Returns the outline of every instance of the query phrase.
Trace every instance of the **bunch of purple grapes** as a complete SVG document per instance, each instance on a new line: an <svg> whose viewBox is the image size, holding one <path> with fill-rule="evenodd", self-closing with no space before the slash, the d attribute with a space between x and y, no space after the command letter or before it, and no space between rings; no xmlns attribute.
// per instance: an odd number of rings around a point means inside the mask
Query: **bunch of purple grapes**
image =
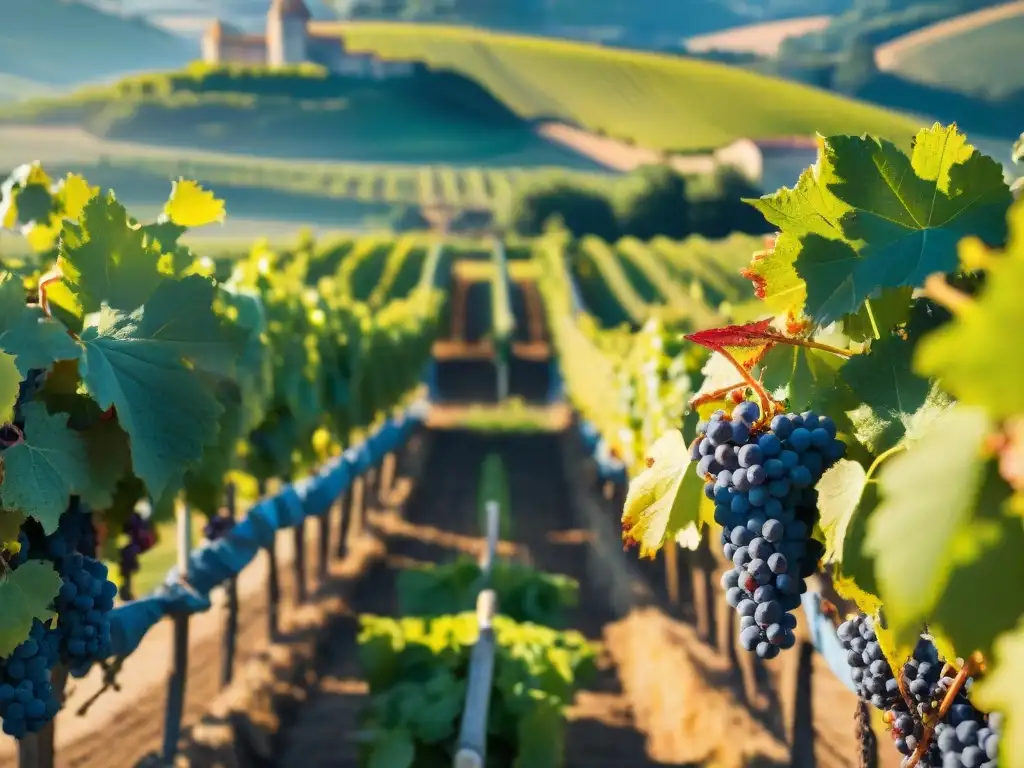
<svg viewBox="0 0 1024 768"><path fill-rule="evenodd" d="M225 535L234 527L235 523L234 519L230 515L220 512L209 518L204 528L204 535L208 540L213 541L217 540Z"/></svg>
<svg viewBox="0 0 1024 768"><path fill-rule="evenodd" d="M837 634L848 655L847 660L859 697L883 712L897 750L907 761L915 753L922 739L925 721L933 721L954 682L953 678L942 674L943 666L934 645L923 636L900 673L910 701L904 701L897 679L878 642L872 620L865 616L857 616L839 625ZM973 681L969 680L956 696L942 721L935 725L933 738L917 764L923 768L997 768L1002 717L997 712L987 716L972 705L968 694Z"/></svg>
<svg viewBox="0 0 1024 768"><path fill-rule="evenodd" d="M35 619L28 638L14 649L10 656L0 661L0 718L3 722L3 732L17 739L22 739L28 734L40 731L56 714L61 706L51 683L51 673L59 658L60 647L59 634L43 623Z"/></svg>
<svg viewBox="0 0 1024 768"><path fill-rule="evenodd" d="M109 613L113 609L117 586L107 578L108 572L106 565L95 559L95 535L92 531L91 517L83 512L70 509L61 516L57 531L45 537L39 550L45 558L53 561L63 583L54 604L57 615L56 629L59 636L63 659L73 674L83 674L92 663L109 657L112 652Z"/></svg>
<svg viewBox="0 0 1024 768"><path fill-rule="evenodd" d="M811 412L776 416L767 428L754 428L761 414L756 403L745 401L736 406L730 419L723 411L716 411L708 422L701 422L690 453L700 476L709 478L704 493L715 502L715 519L723 528L721 541L726 558L735 565L721 578L728 602L740 613L740 645L768 660L795 644L796 617L791 613L800 603L800 595L807 590L804 579L814 573L825 548L810 536L817 519L817 496L814 486L823 473L845 454L845 444L836 438L836 428L831 419Z"/></svg>
<svg viewBox="0 0 1024 768"><path fill-rule="evenodd" d="M157 539L151 523L137 511L132 511L122 529L128 537L128 541L120 550L120 558L119 565L122 576L122 581L125 586L123 597L127 599L131 599L129 584L131 578L140 568L139 557L155 545Z"/></svg>

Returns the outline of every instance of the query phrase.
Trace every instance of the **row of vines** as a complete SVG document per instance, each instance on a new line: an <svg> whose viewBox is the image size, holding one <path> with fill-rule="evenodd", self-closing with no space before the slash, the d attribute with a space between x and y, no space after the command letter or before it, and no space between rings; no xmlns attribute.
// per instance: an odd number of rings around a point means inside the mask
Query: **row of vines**
<svg viewBox="0 0 1024 768"><path fill-rule="evenodd" d="M864 707L875 710L906 766L1024 766L1024 703L1019 666L1024 662L1024 607L1010 584L1024 583L1021 450L1024 398L1015 346L1024 318L1019 292L1024 276L1024 202L1016 202L999 163L975 150L955 126L934 125L903 147L869 137L832 136L821 140L819 160L792 187L750 202L780 231L741 270L753 299L736 292L735 264L703 262L690 272L720 320L712 325L665 311L629 318L635 306L653 303L627 269L610 266L627 247L573 243L555 231L537 246L552 268L569 263L585 295L588 279L598 282L627 318L647 323L637 332L602 330L609 324L575 312L567 271L553 270L544 290L569 393L633 476L622 517L624 539L647 558L672 541L694 547L706 535L734 565L721 584L737 615L741 645L768 660L794 646L798 607L811 574L825 567L838 594L860 609L835 628L846 658L839 659ZM671 271L685 245L656 246L664 269ZM594 277L566 251L586 251ZM615 392L601 389L607 375L620 383Z"/></svg>
<svg viewBox="0 0 1024 768"><path fill-rule="evenodd" d="M4 576L0 583L0 714L5 732L19 739L49 723L61 705L50 675L61 664L77 676L110 656L110 614L117 590L97 554L124 530L135 555L153 543L147 527L185 504L210 518L205 535L214 539L233 524L221 511L228 479L245 475L262 487L272 480L287 481L308 472L372 429L419 386L437 329L443 297L434 287L440 251L402 240L389 247L372 287L358 273L304 249L279 254L260 244L249 253L227 261L199 256L186 242L186 232L224 220L224 204L195 183L179 179L157 221L136 221L114 195L73 174L54 179L39 165L25 165L3 183L0 224L26 237L37 258L7 263L0 284L0 421L4 422L0 490L0 537ZM153 511L146 525L140 524L137 506L146 500ZM377 252L379 245L354 241L349 250Z"/></svg>
<svg viewBox="0 0 1024 768"><path fill-rule="evenodd" d="M568 611L578 603L579 583L564 576L546 573L516 562L497 560L485 567L466 557L446 564L414 566L398 572L397 593L400 618L366 615L360 618L359 659L370 690L370 699L361 724L369 736L360 756L370 768L449 767L459 752L460 725L466 708L471 675L480 671L473 663L473 650L481 635L478 615L473 609L482 590L493 590L500 613L492 621L494 660L484 748L487 765L508 768L519 766L564 766L565 712L576 690L595 672L596 648L578 632L565 629ZM484 510L488 501L499 501L501 537L511 538L514 521L510 519L509 490L500 456L492 454L483 461L478 485L481 527L486 527Z"/></svg>
<svg viewBox="0 0 1024 768"><path fill-rule="evenodd" d="M527 187L567 177L566 170L557 168L514 168L497 170L486 168L443 166L408 166L332 163L329 167L305 165L293 162L261 165L203 160L178 160L149 157L127 157L109 156L93 168L97 178L123 178L125 173L142 173L162 178L181 176L202 179L206 184L264 188L297 193L315 193L332 199L379 203L433 206L438 205L488 209L498 211L508 210L515 196ZM568 177L575 182L598 189L604 189L616 184L614 175L600 172L569 172Z"/></svg>

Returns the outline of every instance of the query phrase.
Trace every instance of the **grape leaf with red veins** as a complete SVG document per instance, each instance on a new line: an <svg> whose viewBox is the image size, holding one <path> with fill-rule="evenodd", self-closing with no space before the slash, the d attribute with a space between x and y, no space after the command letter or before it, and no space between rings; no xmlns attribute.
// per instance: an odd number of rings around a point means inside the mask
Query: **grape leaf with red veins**
<svg viewBox="0 0 1024 768"><path fill-rule="evenodd" d="M937 125L917 133L910 156L889 142L866 137L835 136L825 140L817 163L802 174L796 187L752 202L782 232L773 251L750 267L764 282L765 301L777 311L803 312L822 325L859 311L867 299L883 288L920 287L930 273L954 271L958 267L957 242L966 235L975 235L988 244L1002 243L1006 232L1005 215L1012 198L999 163L978 153L955 128Z"/></svg>

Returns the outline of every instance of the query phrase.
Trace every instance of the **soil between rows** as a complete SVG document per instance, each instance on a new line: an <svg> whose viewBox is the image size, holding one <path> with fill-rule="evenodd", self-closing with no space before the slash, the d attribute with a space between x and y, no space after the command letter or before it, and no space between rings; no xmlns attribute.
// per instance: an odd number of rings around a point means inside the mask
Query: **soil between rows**
<svg viewBox="0 0 1024 768"><path fill-rule="evenodd" d="M432 432L419 482L402 511L375 513L369 522L384 536L387 557L362 577L351 602L352 614L333 629L333 643L322 673L281 742L276 765L316 768L356 767L357 748L353 738L366 691L359 674L355 650L356 616L361 612L396 615L396 573L413 562L447 562L463 554L479 555L485 542L478 535L477 485L480 463L490 452L502 455L510 488L512 541L502 543L501 554L525 560L542 569L575 577L581 581L581 600L569 623L593 640L601 640L603 628L615 618L606 596L587 585L587 554L591 535L574 527L557 435L489 436L458 431ZM598 678L589 689L580 692L569 714L566 751L568 768L627 768L662 765L645 758L645 737L636 727L610 653L604 653Z"/></svg>

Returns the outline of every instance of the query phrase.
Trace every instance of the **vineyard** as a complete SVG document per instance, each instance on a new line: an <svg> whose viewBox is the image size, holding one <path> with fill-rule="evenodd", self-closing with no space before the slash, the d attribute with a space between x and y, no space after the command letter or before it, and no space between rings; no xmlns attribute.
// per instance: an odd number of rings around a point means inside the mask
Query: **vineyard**
<svg viewBox="0 0 1024 768"><path fill-rule="evenodd" d="M1022 607L1009 586L1020 569L1021 400L1011 342L1024 316L1014 293L1024 277L1024 212L996 162L976 152L954 126L920 130L907 152L881 139L832 136L793 187L751 202L778 231L775 236L607 241L573 236L555 221L536 239L422 233L362 235L212 256L182 239L228 215L215 189L179 177L154 221L138 221L101 182L25 164L0 189L0 225L24 238L32 257L5 260L0 357L0 408L5 415L1 508L0 649L0 765L32 768L173 765L424 767L747 765L1011 768L1022 764L1020 679Z"/></svg>
<svg viewBox="0 0 1024 768"><path fill-rule="evenodd" d="M213 160L175 160L156 157L127 157L109 156L101 164L88 169L89 176L101 183L107 178L115 181L127 174L161 179L181 177L202 180L206 184L262 188L286 192L311 193L333 199L381 203L472 208L506 211L517 191L553 178L573 180L582 185L604 188L614 184L615 175L596 171L568 171L563 168L532 168L518 167L503 169L452 166L339 163L335 162L319 164L263 160L251 164Z"/></svg>

